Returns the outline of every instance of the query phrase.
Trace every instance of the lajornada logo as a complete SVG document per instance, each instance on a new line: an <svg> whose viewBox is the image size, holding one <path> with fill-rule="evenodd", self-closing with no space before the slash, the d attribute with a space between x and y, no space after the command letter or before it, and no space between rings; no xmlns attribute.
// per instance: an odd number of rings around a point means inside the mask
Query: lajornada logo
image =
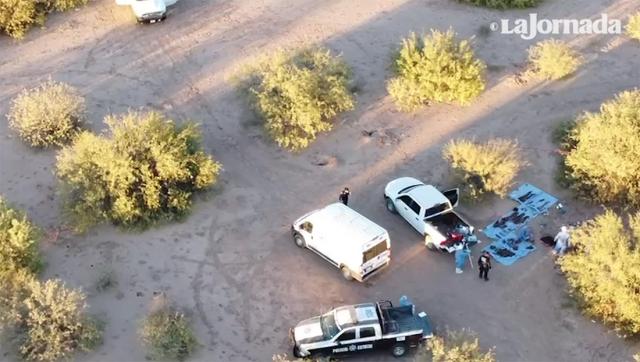
<svg viewBox="0 0 640 362"><path fill-rule="evenodd" d="M602 34L622 34L622 22L618 19L609 19L607 14L601 14L600 18L595 20L589 19L544 19L538 18L538 13L531 13L528 18L522 18L513 20L509 19L501 19L500 22L495 22L490 25L491 30L508 35L518 35L525 40L531 40L539 35L557 35L568 34L579 35Z"/></svg>

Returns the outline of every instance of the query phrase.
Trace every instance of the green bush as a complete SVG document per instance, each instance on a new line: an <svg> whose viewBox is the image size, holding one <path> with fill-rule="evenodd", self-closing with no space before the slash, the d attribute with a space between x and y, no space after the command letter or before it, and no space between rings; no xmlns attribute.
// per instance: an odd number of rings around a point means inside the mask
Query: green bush
<svg viewBox="0 0 640 362"><path fill-rule="evenodd" d="M26 269L31 272L36 273L41 269L41 262L38 249L40 233L37 227L28 220L25 214L9 207L4 200L0 196L0 271L11 270Z"/></svg>
<svg viewBox="0 0 640 362"><path fill-rule="evenodd" d="M62 149L57 158L57 173L62 182L62 189L69 213L79 231L98 222L109 221L117 225L132 227L145 227L160 220L175 220L185 215L191 207L193 194L206 189L215 183L221 166L202 150L200 143L200 134L196 126L190 123L184 126L177 126L158 112L143 113L131 112L121 116L108 116L105 121L109 129L108 134L96 135L89 132L81 132L72 145Z"/></svg>
<svg viewBox="0 0 640 362"><path fill-rule="evenodd" d="M199 345L194 333L185 316L169 306L165 305L154 311L144 320L140 333L142 339L149 349L152 358L177 360L182 361L192 354Z"/></svg>
<svg viewBox="0 0 640 362"><path fill-rule="evenodd" d="M24 141L35 147L44 147L52 145L62 145L69 142L78 132L86 118L85 111L84 99L75 88L63 83L55 82L50 80L33 89L25 90L15 98L8 116L10 127L15 130Z"/></svg>
<svg viewBox="0 0 640 362"><path fill-rule="evenodd" d="M96 323L85 315L85 296L79 291L66 288L60 280L51 280L44 282L40 282L25 271L11 272L4 271L0 276L0 321L3 333L15 333L14 341L19 341L18 351L24 359L34 361L54 361L62 359L69 359L76 351L88 351L94 348L101 340L101 333Z"/></svg>
<svg viewBox="0 0 640 362"><path fill-rule="evenodd" d="M565 43L554 39L550 39L538 43L529 49L529 60L531 63L533 73L538 77L549 80L557 80L565 77L573 73L579 68L583 61L582 57L575 51Z"/></svg>
<svg viewBox="0 0 640 362"><path fill-rule="evenodd" d="M518 172L527 164L521 158L520 152L516 142L502 139L492 139L485 143L478 143L468 140L454 140L447 144L443 151L443 158L450 163L455 175L463 182L463 192L472 199L476 199L487 193L494 193L502 197L506 195Z"/></svg>
<svg viewBox="0 0 640 362"><path fill-rule="evenodd" d="M395 59L395 68L396 76L388 82L387 89L398 108L405 111L413 111L431 102L457 103L463 105L468 104L482 93L485 88L484 73L486 67L484 63L476 58L468 40L457 41L455 33L451 30L444 32L432 30L431 34L418 37L415 33L402 41L402 45Z"/></svg>
<svg viewBox="0 0 640 362"><path fill-rule="evenodd" d="M632 38L638 40L640 40L640 11L639 11L629 17L629 20L626 29L627 34Z"/></svg>
<svg viewBox="0 0 640 362"><path fill-rule="evenodd" d="M1 30L10 36L16 38L22 38L31 26L44 24L46 14L34 0L0 0L0 30Z"/></svg>
<svg viewBox="0 0 640 362"><path fill-rule="evenodd" d="M351 78L350 69L342 59L331 54L328 50L316 48L300 50L292 55L281 53L272 56L250 71L246 86L251 94L251 102L263 120L266 131L279 146L291 150L299 150L305 148L316 138L319 133L329 131L332 127L332 119L339 114L354 108L354 99L349 87Z"/></svg>
<svg viewBox="0 0 640 362"><path fill-rule="evenodd" d="M464 2L478 6L500 9L521 8L527 8L534 7L542 3L542 0L458 0Z"/></svg>
<svg viewBox="0 0 640 362"><path fill-rule="evenodd" d="M14 38L23 38L29 28L38 25L43 25L46 19L47 14L52 11L65 11L86 4L89 0L0 0L0 29L8 35Z"/></svg>
<svg viewBox="0 0 640 362"><path fill-rule="evenodd" d="M622 92L613 100L604 103L601 107L600 113L587 113L578 119L575 128L570 132L568 144L572 147L565 156L566 175L570 182L572 188L582 195L597 202L608 203L618 203L635 207L640 206L640 146L640 90Z"/></svg>
<svg viewBox="0 0 640 362"><path fill-rule="evenodd" d="M458 332L448 332L446 337L436 336L429 340L427 344L420 348L415 358L416 362L488 362L495 362L495 356L493 350L484 351L480 348L478 340L476 336L470 332L465 330Z"/></svg>
<svg viewBox="0 0 640 362"><path fill-rule="evenodd" d="M568 280L572 290L579 298L588 313L602 319L624 334L640 335L640 305L639 300L640 272L640 212L629 218L628 229L622 219L611 211L607 212L585 223L572 232L571 241L576 251L559 259L560 265Z"/></svg>

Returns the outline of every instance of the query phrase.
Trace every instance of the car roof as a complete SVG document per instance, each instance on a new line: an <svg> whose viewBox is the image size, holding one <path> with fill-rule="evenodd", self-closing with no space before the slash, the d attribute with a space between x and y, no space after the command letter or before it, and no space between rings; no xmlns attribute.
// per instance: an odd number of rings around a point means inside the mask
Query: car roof
<svg viewBox="0 0 640 362"><path fill-rule="evenodd" d="M369 325L379 323L379 318L377 313L375 303L364 303L360 304L340 307L335 309L335 316L336 324L342 329L354 326Z"/></svg>
<svg viewBox="0 0 640 362"><path fill-rule="evenodd" d="M399 195L408 195L421 206L424 208L429 208L441 204L450 202L441 192L431 185L421 184L411 188L405 192L404 192Z"/></svg>

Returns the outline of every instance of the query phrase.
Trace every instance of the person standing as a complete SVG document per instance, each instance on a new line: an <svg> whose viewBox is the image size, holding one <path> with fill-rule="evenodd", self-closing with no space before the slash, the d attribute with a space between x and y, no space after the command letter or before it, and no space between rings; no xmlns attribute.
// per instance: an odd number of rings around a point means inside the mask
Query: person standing
<svg viewBox="0 0 640 362"><path fill-rule="evenodd" d="M488 275L489 269L491 269L491 259L490 255L487 251L483 251L481 255L478 260L479 274L479 278L483 278L486 282L487 281L489 280Z"/></svg>
<svg viewBox="0 0 640 362"><path fill-rule="evenodd" d="M345 187L342 191L339 196L339 201L343 203L344 205L348 205L349 195L350 195L350 191L348 187Z"/></svg>
<svg viewBox="0 0 640 362"><path fill-rule="evenodd" d="M564 255L569 245L570 235L566 226L562 226L560 232L554 237L555 244L553 252L554 254L562 256Z"/></svg>

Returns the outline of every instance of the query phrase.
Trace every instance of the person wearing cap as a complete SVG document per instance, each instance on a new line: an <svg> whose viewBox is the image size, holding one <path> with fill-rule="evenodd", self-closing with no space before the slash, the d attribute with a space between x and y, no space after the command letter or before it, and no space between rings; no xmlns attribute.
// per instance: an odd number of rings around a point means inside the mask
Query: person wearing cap
<svg viewBox="0 0 640 362"><path fill-rule="evenodd" d="M349 195L350 195L350 191L348 187L345 187L342 191L339 196L339 201L343 203L344 205L348 205Z"/></svg>
<svg viewBox="0 0 640 362"><path fill-rule="evenodd" d="M555 243L553 253L560 256L564 255L569 244L570 235L567 226L562 226L560 232L556 235L554 239Z"/></svg>

